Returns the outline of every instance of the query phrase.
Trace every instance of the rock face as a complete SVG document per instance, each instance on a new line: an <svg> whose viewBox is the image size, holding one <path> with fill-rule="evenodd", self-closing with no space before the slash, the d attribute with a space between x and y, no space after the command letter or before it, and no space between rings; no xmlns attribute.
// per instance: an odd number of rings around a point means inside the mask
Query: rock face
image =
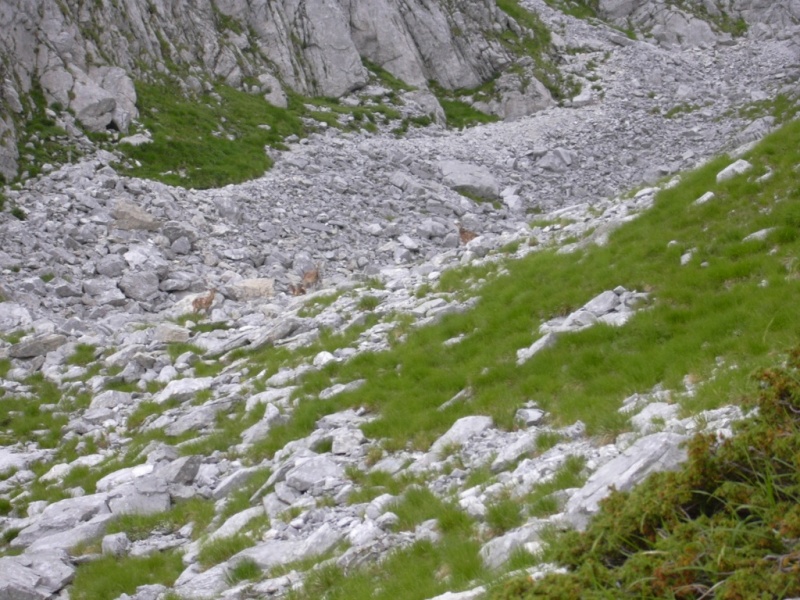
<svg viewBox="0 0 800 600"><path fill-rule="evenodd" d="M520 30L516 22L497 7L494 0L441 2L386 0L241 1L237 0L127 0L123 2L61 3L48 0L10 0L0 5L0 59L8 78L0 96L13 113L23 111L21 100L34 86L42 88L46 101L70 109L85 128L93 132L111 128L124 132L138 115L133 78L167 70L164 64L188 65L238 88L247 77L259 80L260 89L252 88L274 103L286 105L281 83L303 94L337 97L367 84L363 57L412 85L425 87L430 79L449 89L476 87L511 63L511 58L498 39L497 33ZM0 172L8 178L15 174L17 156L14 144L1 135ZM2 112L0 134L14 131L14 124Z"/></svg>
<svg viewBox="0 0 800 600"><path fill-rule="evenodd" d="M731 35L723 29L746 29L749 36L762 39L780 36L796 36L800 26L800 2L793 0L774 2L759 0L725 0L713 2L694 0L678 4L661 0L651 0L644 2L629 0L599 0L599 10L602 15L621 27L629 27L632 22L663 45L688 47L703 46L712 46L719 42L729 42Z"/></svg>

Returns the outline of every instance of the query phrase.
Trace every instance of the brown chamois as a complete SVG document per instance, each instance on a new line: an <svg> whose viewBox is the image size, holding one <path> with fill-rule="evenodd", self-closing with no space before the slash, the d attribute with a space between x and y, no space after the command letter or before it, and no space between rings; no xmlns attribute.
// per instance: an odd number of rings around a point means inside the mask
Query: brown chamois
<svg viewBox="0 0 800 600"><path fill-rule="evenodd" d="M203 310L207 315L210 310L210 308L215 298L216 292L217 292L216 288L212 288L208 294L204 296L199 296L194 299L192 303L193 312L197 313Z"/></svg>
<svg viewBox="0 0 800 600"><path fill-rule="evenodd" d="M298 296L306 294L306 289L302 285L290 283L288 287L289 293L293 296Z"/></svg>
<svg viewBox="0 0 800 600"><path fill-rule="evenodd" d="M322 279L320 266L317 264L315 267L304 272L300 286L304 290L311 290L316 289L321 285Z"/></svg>
<svg viewBox="0 0 800 600"><path fill-rule="evenodd" d="M465 245L469 242L478 237L477 233L463 227L459 220L455 222L458 228L459 236L461 243Z"/></svg>

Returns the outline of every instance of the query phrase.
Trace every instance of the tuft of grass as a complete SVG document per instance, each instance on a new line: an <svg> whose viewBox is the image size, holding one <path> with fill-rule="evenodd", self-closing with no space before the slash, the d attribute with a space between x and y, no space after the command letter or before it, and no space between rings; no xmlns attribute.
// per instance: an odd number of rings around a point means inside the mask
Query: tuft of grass
<svg viewBox="0 0 800 600"><path fill-rule="evenodd" d="M263 486L269 478L271 474L271 470L267 468L256 471L253 473L244 485L229 495L220 516L222 521L234 515L251 507L250 500L253 494Z"/></svg>
<svg viewBox="0 0 800 600"><path fill-rule="evenodd" d="M598 18L599 0L544 0L547 4L562 11L566 14L582 19L594 19Z"/></svg>
<svg viewBox="0 0 800 600"><path fill-rule="evenodd" d="M236 554L256 544L252 537L241 533L229 537L219 538L203 544L198 554L198 561L203 568L208 568L226 561Z"/></svg>
<svg viewBox="0 0 800 600"><path fill-rule="evenodd" d="M180 356L186 352L190 352L198 356L202 356L204 353L203 349L190 343L182 342L172 342L167 345L167 352L173 362Z"/></svg>
<svg viewBox="0 0 800 600"><path fill-rule="evenodd" d="M558 512L560 507L551 494L560 490L582 486L586 478L583 472L585 461L582 457L574 456L569 456L565 462L547 482L536 485L527 495L524 500L526 512L531 517L544 517Z"/></svg>
<svg viewBox="0 0 800 600"><path fill-rule="evenodd" d="M170 510L164 512L144 515L131 514L127 515L121 515L110 523L108 527L108 533L125 532L132 541L146 539L156 532L163 534L174 533L189 522L194 523L194 537L198 538L208 526L214 516L214 501L198 498L194 498L176 503Z"/></svg>
<svg viewBox="0 0 800 600"><path fill-rule="evenodd" d="M358 306L358 310L367 311L371 311L378 307L381 301L378 297L370 295L360 297L357 307Z"/></svg>
<svg viewBox="0 0 800 600"><path fill-rule="evenodd" d="M545 431L538 434L536 440L536 448L538 452L543 453L556 445L563 439L562 435L556 432Z"/></svg>
<svg viewBox="0 0 800 600"><path fill-rule="evenodd" d="M75 349L75 352L67 359L67 363L72 365L85 366L93 362L96 358L97 347L90 344L78 344Z"/></svg>
<svg viewBox="0 0 800 600"><path fill-rule="evenodd" d="M134 594L138 586L154 584L172 585L183 570L183 566L180 553L176 552L156 553L143 557L130 557L119 559L112 557L104 557L79 565L75 573L75 577L70 588L70 597L74 600L113 600L123 594Z"/></svg>
<svg viewBox="0 0 800 600"><path fill-rule="evenodd" d="M524 521L520 504L517 500L507 495L504 495L488 506L486 513L486 522L492 530L495 535L501 535L510 530L520 526Z"/></svg>
<svg viewBox="0 0 800 600"><path fill-rule="evenodd" d="M688 114L696 111L702 108L698 105L686 103L682 103L674 106L664 113L664 118L671 119L683 114Z"/></svg>
<svg viewBox="0 0 800 600"><path fill-rule="evenodd" d="M233 586L244 581L256 580L260 578L263 573L261 569L255 561L251 559L245 559L238 562L226 575L226 580L229 585Z"/></svg>

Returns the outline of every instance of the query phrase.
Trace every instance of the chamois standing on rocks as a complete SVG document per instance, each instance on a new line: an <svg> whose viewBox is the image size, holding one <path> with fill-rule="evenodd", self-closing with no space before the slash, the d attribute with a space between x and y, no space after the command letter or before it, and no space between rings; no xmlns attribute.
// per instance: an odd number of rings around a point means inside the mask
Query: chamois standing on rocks
<svg viewBox="0 0 800 600"><path fill-rule="evenodd" d="M212 288L208 294L204 296L199 296L194 299L192 303L193 312L197 313L204 311L207 315L210 310L210 308L215 298L216 292L217 292L216 288Z"/></svg>
<svg viewBox="0 0 800 600"><path fill-rule="evenodd" d="M318 288L321 284L322 279L320 266L316 265L314 268L304 271L301 282L297 284L289 283L288 290L292 296L297 296L306 294L308 290L313 290Z"/></svg>
<svg viewBox="0 0 800 600"><path fill-rule="evenodd" d="M300 284L290 283L288 287L289 293L293 296L298 296L306 294L306 289Z"/></svg>
<svg viewBox="0 0 800 600"><path fill-rule="evenodd" d="M319 265L315 265L313 269L308 270L304 272L301 285L307 290L312 289L317 289L321 284L321 270Z"/></svg>
<svg viewBox="0 0 800 600"><path fill-rule="evenodd" d="M469 242L478 237L477 233L468 229L464 228L460 221L456 221L455 223L458 228L459 236L461 243L465 245Z"/></svg>

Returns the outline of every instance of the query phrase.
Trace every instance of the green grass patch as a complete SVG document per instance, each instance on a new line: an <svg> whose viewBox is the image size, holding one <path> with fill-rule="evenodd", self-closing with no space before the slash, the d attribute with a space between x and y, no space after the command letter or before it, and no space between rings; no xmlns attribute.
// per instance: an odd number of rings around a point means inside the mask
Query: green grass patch
<svg viewBox="0 0 800 600"><path fill-rule="evenodd" d="M182 455L187 456L196 454L208 455L216 451L227 453L231 451L231 447L241 441L241 435L244 430L258 422L264 415L265 405L260 405L249 413L245 413L245 403L241 402L228 411L223 410L216 414L216 428L212 434L199 438L181 446L180 451Z"/></svg>
<svg viewBox="0 0 800 600"><path fill-rule="evenodd" d="M257 580L261 577L263 573L261 569L255 561L251 559L245 559L237 563L226 575L226 580L229 585L233 586L244 581Z"/></svg>
<svg viewBox="0 0 800 600"><path fill-rule="evenodd" d="M298 316L303 317L312 317L318 315L326 308L330 306L343 295L344 291L339 291L331 293L316 296L308 300L298 312Z"/></svg>
<svg viewBox="0 0 800 600"><path fill-rule="evenodd" d="M0 445L11 445L23 441L36 441L43 448L56 448L61 442L61 429L68 423L67 415L61 409L72 407L72 403L66 399L62 404L62 393L54 383L44 379L41 373L37 373L24 381L32 387L33 397L19 396L5 396L0 399ZM53 410L54 405L58 405L60 410Z"/></svg>
<svg viewBox="0 0 800 600"><path fill-rule="evenodd" d="M531 517L544 517L556 513L560 508L557 501L552 495L557 491L572 488L581 487L586 479L583 470L586 461L581 457L569 456L562 467L560 467L549 481L536 485L524 499L524 503L526 514Z"/></svg>
<svg viewBox="0 0 800 600"><path fill-rule="evenodd" d="M182 342L172 342L167 345L167 352L171 360L174 362L183 354L189 352L201 357L205 351L201 348L190 343Z"/></svg>
<svg viewBox="0 0 800 600"><path fill-rule="evenodd" d="M495 535L500 535L523 524L524 520L521 509L520 503L515 499L507 495L504 495L487 506L486 515L486 522L489 526Z"/></svg>
<svg viewBox="0 0 800 600"><path fill-rule="evenodd" d="M267 468L256 471L250 477L244 485L229 495L220 516L223 521L232 516L247 509L251 508L250 499L254 493L264 485L271 475L271 470Z"/></svg>
<svg viewBox="0 0 800 600"><path fill-rule="evenodd" d="M170 510L164 512L144 515L131 514L119 516L110 523L107 530L108 533L125 532L132 541L148 539L154 533L167 534L174 533L190 522L194 523L193 538L197 538L203 533L210 523L214 515L214 501L198 498L194 498L176 503Z"/></svg>
<svg viewBox="0 0 800 600"><path fill-rule="evenodd" d="M272 106L261 97L221 85L216 86L213 93L204 93L192 98L185 97L175 89L174 84L137 82L136 87L141 120L153 137L153 142L136 147L124 145L118 147L131 159L142 164L129 170L130 175L158 180L174 185L197 188L217 187L258 177L271 167L272 162L264 150L264 146L279 147L288 135L304 136L305 130L296 110L284 109Z"/></svg>
<svg viewBox="0 0 800 600"><path fill-rule="evenodd" d="M208 568L226 561L236 554L246 549L255 545L255 540L251 537L245 534L237 534L229 537L219 538L203 544L198 554L198 561L203 568Z"/></svg>
<svg viewBox="0 0 800 600"><path fill-rule="evenodd" d="M582 19L589 19L598 18L599 0L544 0L548 5L574 17Z"/></svg>
<svg viewBox="0 0 800 600"><path fill-rule="evenodd" d="M67 360L67 364L82 366L86 366L91 363L96 359L96 353L97 349L96 346L89 344L78 344L75 349L75 351Z"/></svg>
<svg viewBox="0 0 800 600"><path fill-rule="evenodd" d="M499 121L499 117L480 111L464 101L457 99L457 96L468 94L470 90L460 90L457 92L448 92L431 82L430 84L432 91L436 94L440 104L445 114L447 126L453 129L461 129L467 127Z"/></svg>
<svg viewBox="0 0 800 600"><path fill-rule="evenodd" d="M679 116L684 114L688 114L696 111L702 108L698 105L686 103L682 103L674 106L668 110L664 114L664 118L670 119L675 118Z"/></svg>
<svg viewBox="0 0 800 600"><path fill-rule="evenodd" d="M138 586L152 584L172 585L184 568L182 562L180 552L168 552L166 553L157 553L144 557L130 557L119 559L112 557L104 557L81 565L77 568L74 580L70 589L70 599L75 600L114 600L123 594L134 594Z"/></svg>

